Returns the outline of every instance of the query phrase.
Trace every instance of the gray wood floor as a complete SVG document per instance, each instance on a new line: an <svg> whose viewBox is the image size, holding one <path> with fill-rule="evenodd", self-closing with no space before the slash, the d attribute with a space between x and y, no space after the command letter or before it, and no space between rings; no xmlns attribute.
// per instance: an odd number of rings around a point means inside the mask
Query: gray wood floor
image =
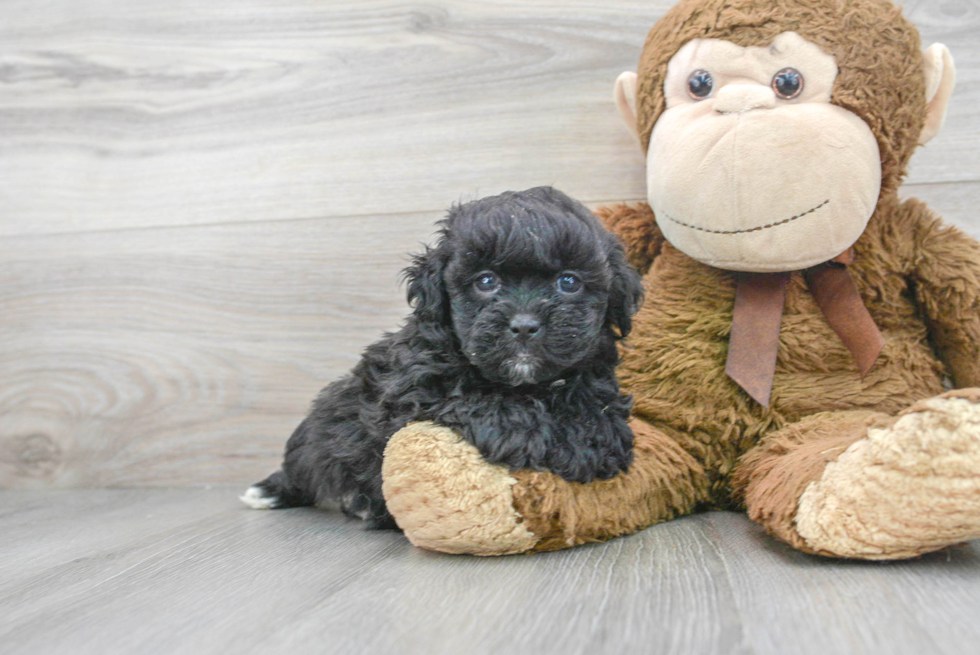
<svg viewBox="0 0 980 655"><path fill-rule="evenodd" d="M365 532L359 523L320 510L253 511L240 506L232 489L174 490L0 491L0 651L6 654L309 653L543 653L773 654L820 653L957 654L974 652L980 633L980 544L964 545L914 561L882 564L829 561L805 556L770 540L742 515L718 512L682 519L615 541L551 554L488 559L435 554L413 548L398 532Z"/></svg>
<svg viewBox="0 0 980 655"><path fill-rule="evenodd" d="M605 653L975 653L980 631L980 541L905 563L867 564L818 560L770 541L742 515L715 513L680 520L608 543L547 555L493 559L442 556L414 549L397 533L368 532L336 515L313 511L247 511L234 496L276 466L285 439L319 388L351 367L362 348L399 322L406 309L397 274L450 203L507 189L553 184L591 205L644 198L643 160L612 106L611 87L620 71L634 69L646 31L671 3L667 0L215 0L173 3L145 0L2 0L0 8L0 486L0 574L0 653ZM949 221L980 238L980 0L910 0L903 5L927 43L947 43L957 61L958 81L944 132L914 156L904 196L920 196Z"/></svg>

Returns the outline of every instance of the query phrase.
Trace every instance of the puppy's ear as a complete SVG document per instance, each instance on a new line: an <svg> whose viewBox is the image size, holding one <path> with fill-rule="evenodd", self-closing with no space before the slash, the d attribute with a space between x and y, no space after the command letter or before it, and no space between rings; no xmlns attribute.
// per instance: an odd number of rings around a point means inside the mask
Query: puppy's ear
<svg viewBox="0 0 980 655"><path fill-rule="evenodd" d="M607 313L607 321L618 329L621 336L626 337L632 329L632 317L637 311L642 302L644 293L639 273L629 264L622 246L614 236L610 235L611 243L608 259L608 263L612 271L613 277L610 289Z"/></svg>
<svg viewBox="0 0 980 655"><path fill-rule="evenodd" d="M413 312L421 323L446 324L449 307L449 300L443 277L448 258L443 247L438 246L434 248L427 247L424 253L414 256L412 265L405 269L403 274L407 283L407 296L409 303L414 305Z"/></svg>

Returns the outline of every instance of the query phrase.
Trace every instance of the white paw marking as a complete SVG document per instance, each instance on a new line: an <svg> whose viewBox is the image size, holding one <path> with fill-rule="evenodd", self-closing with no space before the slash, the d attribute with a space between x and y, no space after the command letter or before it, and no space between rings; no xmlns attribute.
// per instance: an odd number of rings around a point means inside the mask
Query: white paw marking
<svg viewBox="0 0 980 655"><path fill-rule="evenodd" d="M272 496L268 496L264 494L263 490L256 486L251 486L240 498L241 501L253 509L273 509L278 503L278 498Z"/></svg>

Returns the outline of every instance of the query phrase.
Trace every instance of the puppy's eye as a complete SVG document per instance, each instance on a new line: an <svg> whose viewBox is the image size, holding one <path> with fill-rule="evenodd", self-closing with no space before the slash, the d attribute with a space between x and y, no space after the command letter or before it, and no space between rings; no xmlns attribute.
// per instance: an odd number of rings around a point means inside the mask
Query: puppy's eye
<svg viewBox="0 0 980 655"><path fill-rule="evenodd" d="M706 98L711 94L713 87L713 79L710 73L704 70L696 70L688 77L688 92L690 96L696 100L700 100Z"/></svg>
<svg viewBox="0 0 980 655"><path fill-rule="evenodd" d="M559 276L556 283L559 291L566 294L574 294L581 290L583 284L580 278L573 274L566 273Z"/></svg>
<svg viewBox="0 0 980 655"><path fill-rule="evenodd" d="M492 293L496 291L500 288L501 284L498 277L492 272L488 271L480 274L474 282L474 287L479 291L483 293Z"/></svg>
<svg viewBox="0 0 980 655"><path fill-rule="evenodd" d="M797 97L802 91L804 82L802 74L794 68L785 68L776 73L772 80L772 86L778 96L783 99L791 99Z"/></svg>

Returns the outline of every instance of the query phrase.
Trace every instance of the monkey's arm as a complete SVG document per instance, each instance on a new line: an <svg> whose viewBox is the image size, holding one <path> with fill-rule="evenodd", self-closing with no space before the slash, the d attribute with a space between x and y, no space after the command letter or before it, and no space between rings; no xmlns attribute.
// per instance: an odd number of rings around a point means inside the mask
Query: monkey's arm
<svg viewBox="0 0 980 655"><path fill-rule="evenodd" d="M641 203L637 205L618 204L596 208L594 213L605 227L619 237L625 248L629 262L642 274L646 273L655 258L659 254L665 239L656 222L655 214L647 203Z"/></svg>
<svg viewBox="0 0 980 655"><path fill-rule="evenodd" d="M980 244L956 228L945 224L918 200L907 200L900 208L913 219L915 239L911 275L915 282L917 299L927 320L931 337L957 387L980 387Z"/></svg>

